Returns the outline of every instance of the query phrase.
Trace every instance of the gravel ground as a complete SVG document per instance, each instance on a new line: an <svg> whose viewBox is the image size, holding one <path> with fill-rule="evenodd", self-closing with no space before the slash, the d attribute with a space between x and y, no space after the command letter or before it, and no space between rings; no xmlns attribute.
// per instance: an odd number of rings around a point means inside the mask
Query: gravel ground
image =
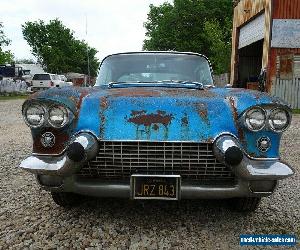
<svg viewBox="0 0 300 250"><path fill-rule="evenodd" d="M0 101L0 202L0 249L41 249L51 249L55 248L64 249L78 248L97 249L239 249L239 234L245 234L284 233L300 235L300 178L299 174L300 150L300 115L294 116L292 125L284 137L281 149L282 158L286 160L297 169L298 173L291 178L281 181L277 191L270 197L263 199L259 209L254 213L246 215L230 211L226 205L226 201L194 201L168 202L135 202L128 200L106 199L91 199L79 207L68 210L59 207L53 203L48 193L39 188L32 175L18 169L18 164L31 150L31 138L29 129L23 123L20 110L23 100L11 100L9 101Z"/></svg>

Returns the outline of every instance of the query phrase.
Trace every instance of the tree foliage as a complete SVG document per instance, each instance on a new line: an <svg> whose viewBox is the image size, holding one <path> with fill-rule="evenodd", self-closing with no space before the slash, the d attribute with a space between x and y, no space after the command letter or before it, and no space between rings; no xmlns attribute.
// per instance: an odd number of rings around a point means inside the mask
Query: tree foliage
<svg viewBox="0 0 300 250"><path fill-rule="evenodd" d="M231 47L231 38L232 16L233 9L231 0L174 0L172 4L168 3L164 3L159 6L150 5L150 9L147 20L144 24L146 31L146 39L144 40L143 49L148 50L165 50L190 51L200 53L209 57L212 62L216 73L223 73L228 71L229 67Z"/></svg>
<svg viewBox="0 0 300 250"><path fill-rule="evenodd" d="M9 45L11 41L5 36L3 29L3 25L4 24L0 23L0 64L12 63L14 58L13 54L8 50L7 49L5 52L4 47Z"/></svg>
<svg viewBox="0 0 300 250"><path fill-rule="evenodd" d="M87 52L88 50L89 57L90 73L92 77L96 75L99 63L96 57L97 50L88 46L88 44L84 41L79 40L74 37L74 32L64 26L60 20L54 19L47 23L41 20L33 22L27 22L22 26L22 30L24 38L30 46L32 50L32 53L48 72L55 73L77 72L80 73L88 74L88 63Z"/></svg>

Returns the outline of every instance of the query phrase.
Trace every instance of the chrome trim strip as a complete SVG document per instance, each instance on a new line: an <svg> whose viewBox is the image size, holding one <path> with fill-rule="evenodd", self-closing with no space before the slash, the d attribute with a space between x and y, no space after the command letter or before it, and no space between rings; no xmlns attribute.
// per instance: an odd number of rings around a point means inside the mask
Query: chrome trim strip
<svg viewBox="0 0 300 250"><path fill-rule="evenodd" d="M206 199L229 198L237 197L258 196L258 197L271 195L268 193L262 193L256 194L251 192L248 187L248 182L240 180L237 185L231 186L204 186L191 183L184 181L181 182L180 195L181 199ZM70 192L74 192L80 194L99 197L111 197L126 198L130 198L131 194L131 188L129 182L106 181L103 182L95 180L93 181L89 181L79 180L75 179L70 186L60 190L61 191Z"/></svg>
<svg viewBox="0 0 300 250"><path fill-rule="evenodd" d="M43 154L34 152L33 151L31 155L34 156L51 156L49 157L53 156L51 157L57 157L61 156L66 152L67 148L66 146L61 153L57 154Z"/></svg>

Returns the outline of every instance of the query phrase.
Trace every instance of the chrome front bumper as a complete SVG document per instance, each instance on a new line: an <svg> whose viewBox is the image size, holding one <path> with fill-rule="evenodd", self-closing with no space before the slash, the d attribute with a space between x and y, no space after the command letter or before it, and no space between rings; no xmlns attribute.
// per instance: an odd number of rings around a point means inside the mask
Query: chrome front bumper
<svg viewBox="0 0 300 250"><path fill-rule="evenodd" d="M285 163L281 162L277 160L254 160L250 159L245 155L243 159L239 165L232 167L232 169L237 177L246 180L278 180L286 178L292 176L294 173L293 169ZM63 176L69 176L73 174L79 170L83 163L81 162L74 162L65 155L57 157L43 156L36 156L32 155L22 161L19 167L34 174L41 174Z"/></svg>
<svg viewBox="0 0 300 250"><path fill-rule="evenodd" d="M62 181L59 185L46 185L39 181L40 184L51 191L72 192L81 194L98 196L103 197L130 197L130 183L123 183L110 181L96 180L85 181L74 175L89 160L95 157L99 149L97 141L93 136L83 133L77 137L74 142L80 145L84 150L84 157L79 161L72 160L72 154L65 153L64 155L55 157L51 156L43 156L31 155L20 163L20 168L35 174L38 178L43 176L47 179L57 179ZM230 186L223 186L221 187L200 185L196 183L182 182L181 189L181 196L183 199L202 198L224 198L250 196L262 196L272 194L272 188L267 192L253 192L250 187L255 181L261 182L263 186L270 185L266 183L276 183L277 180L283 179L293 175L294 171L290 166L278 160L254 160L249 158L243 153L238 165L234 166L230 166L235 175L237 180L237 184ZM220 160L224 159L222 154L227 150L223 145L218 152ZM225 138L227 141L231 138Z"/></svg>
<svg viewBox="0 0 300 250"><path fill-rule="evenodd" d="M31 156L22 162L20 167L35 174L41 186L45 189L50 191L65 192L72 192L80 194L101 197L108 197L131 198L130 183L128 182L95 180L82 180L73 175L76 171L74 169L79 170L80 165L72 165L72 162L66 157L59 157L56 164L54 158ZM219 186L219 187L203 185L199 185L183 181L180 190L182 199L212 199L255 196L258 197L267 196L273 193L275 187L266 192L255 192L251 191L251 181L260 181L263 186L269 181L275 181L292 176L294 172L291 167L279 161L257 161L249 159L244 156L243 160L238 166L233 169L238 180L237 184L230 186ZM39 176L49 176L50 178L61 177L62 183L56 186L47 186L39 180Z"/></svg>

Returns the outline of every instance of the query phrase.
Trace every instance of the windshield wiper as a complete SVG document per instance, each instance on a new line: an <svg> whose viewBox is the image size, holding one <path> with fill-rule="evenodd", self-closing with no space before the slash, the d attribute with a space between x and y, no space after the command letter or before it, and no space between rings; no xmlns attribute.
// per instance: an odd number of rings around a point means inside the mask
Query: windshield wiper
<svg viewBox="0 0 300 250"><path fill-rule="evenodd" d="M186 80L184 81L177 81L177 82L185 84L193 84L197 86L199 90L200 89L204 89L204 84L200 82L194 81L190 81Z"/></svg>
<svg viewBox="0 0 300 250"><path fill-rule="evenodd" d="M129 84L144 83L164 83L173 83L190 85L194 85L198 88L196 89L204 89L204 84L200 82L195 81L181 80L162 80L160 81L113 81L108 83L108 88L112 88L114 86L112 85L122 84L126 84L131 85Z"/></svg>
<svg viewBox="0 0 300 250"><path fill-rule="evenodd" d="M157 83L157 81L113 81L108 83L108 87L111 88L114 86L112 85L122 84L126 84L131 85L129 84L144 83Z"/></svg>

